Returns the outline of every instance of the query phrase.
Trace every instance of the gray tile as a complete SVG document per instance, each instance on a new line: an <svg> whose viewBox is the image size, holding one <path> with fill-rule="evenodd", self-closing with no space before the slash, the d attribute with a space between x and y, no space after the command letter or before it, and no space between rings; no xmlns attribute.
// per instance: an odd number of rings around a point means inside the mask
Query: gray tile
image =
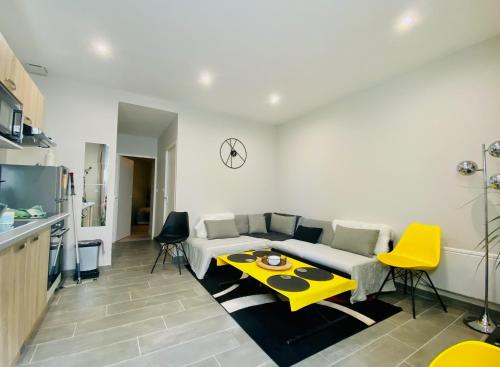
<svg viewBox="0 0 500 367"><path fill-rule="evenodd" d="M67 339L38 345L32 361L39 361L53 357L76 353L123 341L164 329L166 328L161 318L156 318L124 326L117 327L94 333L82 335Z"/></svg>
<svg viewBox="0 0 500 367"><path fill-rule="evenodd" d="M417 316L421 314L436 304L437 300L418 297L415 297L415 308L416 314ZM411 314L412 314L412 304L411 299L412 298L408 297L396 303L396 305L403 308L403 310Z"/></svg>
<svg viewBox="0 0 500 367"><path fill-rule="evenodd" d="M105 305L121 302L128 301L130 300L129 292L122 292L118 294L109 294L89 297L85 294L81 294L77 297L63 297L55 309L63 311L68 311L70 310L78 312L81 309L85 309L89 307Z"/></svg>
<svg viewBox="0 0 500 367"><path fill-rule="evenodd" d="M456 318L436 309L433 309L420 315L404 324L391 332L390 335L402 342L415 348L419 348L434 336L455 321Z"/></svg>
<svg viewBox="0 0 500 367"><path fill-rule="evenodd" d="M213 303L216 303L215 299L210 295L206 294L207 295L203 295L181 300L181 302L186 310Z"/></svg>
<svg viewBox="0 0 500 367"><path fill-rule="evenodd" d="M467 340L481 340L482 334L474 331L471 329L467 329L454 325L452 325L438 335L417 351L410 357L406 360L409 364L415 367L425 367L443 350L456 343Z"/></svg>
<svg viewBox="0 0 500 367"><path fill-rule="evenodd" d="M185 367L220 367L220 366L216 359L212 357L206 359L204 359L201 361L190 364Z"/></svg>
<svg viewBox="0 0 500 367"><path fill-rule="evenodd" d="M90 367L88 366L97 367L104 366L133 358L139 355L138 347L136 339L131 340L115 344L103 346L98 348L80 353L68 355L47 360L35 363L30 365L35 367Z"/></svg>
<svg viewBox="0 0 500 367"><path fill-rule="evenodd" d="M331 362L329 361L319 353L317 353L293 365L295 367L322 367L327 366L331 364Z"/></svg>
<svg viewBox="0 0 500 367"><path fill-rule="evenodd" d="M77 324L76 335L80 335L114 327L125 325L131 323L158 317L172 313L182 311L182 305L177 301L174 302L152 306L119 314L109 316L82 322Z"/></svg>
<svg viewBox="0 0 500 367"><path fill-rule="evenodd" d="M193 322L200 320L207 319L215 316L227 314L225 310L217 303L187 310L173 315L165 315L164 319L167 326L169 328Z"/></svg>
<svg viewBox="0 0 500 367"><path fill-rule="evenodd" d="M400 363L414 351L414 349L389 336L384 336L357 352L332 365L336 367L346 367L350 366L355 367L379 367L394 366Z"/></svg>
<svg viewBox="0 0 500 367"><path fill-rule="evenodd" d="M395 329L397 326L391 322L384 320L368 328L327 348L320 352L324 357L333 362L345 357L362 348L376 339Z"/></svg>
<svg viewBox="0 0 500 367"><path fill-rule="evenodd" d="M168 329L163 331L148 335L139 338L139 343L142 354L147 354L160 349L173 346L199 337L236 327L237 325L235 321L228 315L222 315L188 324Z"/></svg>
<svg viewBox="0 0 500 367"><path fill-rule="evenodd" d="M35 334L31 340L29 340L28 344L37 344L51 341L66 338L72 337L75 329L76 323L72 323L70 324L66 324L59 326L48 328L39 329Z"/></svg>
<svg viewBox="0 0 500 367"><path fill-rule="evenodd" d="M235 348L239 346L238 342L228 330L203 337L191 340L191 341L167 348L142 356L139 358L121 363L117 366L124 367L178 367L188 365L208 358L212 356Z"/></svg>
<svg viewBox="0 0 500 367"><path fill-rule="evenodd" d="M79 310L78 312L68 311L53 311L49 310L44 319L42 323L41 328L57 326L65 324L77 322L81 322L86 320L97 319L105 315L105 306L98 306L96 307L89 307L85 309Z"/></svg>
<svg viewBox="0 0 500 367"><path fill-rule="evenodd" d="M195 297L196 293L192 290L187 289L159 295L141 299L108 305L107 314L110 315L126 312L131 310L138 309L148 306L172 302L172 301L181 300L190 297Z"/></svg>
<svg viewBox="0 0 500 367"><path fill-rule="evenodd" d="M172 284L144 289L131 291L132 300L145 298L158 295L175 292L177 291L190 289L192 288L191 281L186 281L178 283Z"/></svg>
<svg viewBox="0 0 500 367"><path fill-rule="evenodd" d="M271 359L253 342L249 342L235 348L222 353L216 355L215 357L222 367L231 367L235 366L242 367L255 367L260 365L266 362Z"/></svg>

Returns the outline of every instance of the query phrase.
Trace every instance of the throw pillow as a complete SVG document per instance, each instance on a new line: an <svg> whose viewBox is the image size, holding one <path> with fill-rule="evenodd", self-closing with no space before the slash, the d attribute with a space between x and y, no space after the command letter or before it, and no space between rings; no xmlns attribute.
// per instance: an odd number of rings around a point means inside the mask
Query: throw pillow
<svg viewBox="0 0 500 367"><path fill-rule="evenodd" d="M314 219L302 217L298 224L305 227L322 228L322 233L318 241L318 242L328 246L332 245L334 234L333 226L331 221L316 220Z"/></svg>
<svg viewBox="0 0 500 367"><path fill-rule="evenodd" d="M205 220L205 224L207 232L207 239L215 239L232 238L239 237L239 233L235 223L234 219L227 220Z"/></svg>
<svg viewBox="0 0 500 367"><path fill-rule="evenodd" d="M307 227L299 225L297 229L293 238L297 240L299 240L312 243L318 243L320 237L323 231L323 229L321 228Z"/></svg>
<svg viewBox="0 0 500 367"><path fill-rule="evenodd" d="M366 229L350 228L337 225L336 228L335 235L332 246L333 248L370 257L374 256L374 251L380 231L378 230Z"/></svg>
<svg viewBox="0 0 500 367"><path fill-rule="evenodd" d="M248 215L236 215L235 218L235 222L239 232L241 236L241 234L248 234L249 230L249 224Z"/></svg>
<svg viewBox="0 0 500 367"><path fill-rule="evenodd" d="M294 216L286 216L280 215L273 213L271 217L270 229L272 232L276 232L286 234L291 236L295 233L296 217Z"/></svg>
<svg viewBox="0 0 500 367"><path fill-rule="evenodd" d="M249 234L256 233L268 233L266 226L265 219L264 215L260 214L255 214L257 215L248 215L249 225Z"/></svg>
<svg viewBox="0 0 500 367"><path fill-rule="evenodd" d="M207 220L223 220L234 219L234 214L232 213L226 212L228 213L218 213L205 215L201 215L199 222L196 224L195 229L194 227L196 237L201 238L207 238L206 225L205 227L204 221Z"/></svg>

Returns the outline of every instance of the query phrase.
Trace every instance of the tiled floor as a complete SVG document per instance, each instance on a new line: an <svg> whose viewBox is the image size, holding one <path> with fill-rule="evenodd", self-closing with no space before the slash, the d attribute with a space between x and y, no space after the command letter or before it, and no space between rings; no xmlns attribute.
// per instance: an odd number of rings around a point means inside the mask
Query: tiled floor
<svg viewBox="0 0 500 367"><path fill-rule="evenodd" d="M106 366L136 367L147 366L195 366L199 367L252 366L274 366L273 362L212 298L186 270L180 277L174 265L159 266L153 275L148 274L158 249L151 241L115 243L112 268L104 272L97 281L62 289L54 297L41 327L22 353L19 365L68 367L79 366L91 367ZM419 298L417 304L418 318L413 320L409 312L411 305L410 300L401 294L384 295L385 300L402 306L404 311L328 348L300 363L301 366L425 366L442 349L461 340L483 338L481 334L471 331L462 324L463 315L470 306L455 302L449 303L449 313L444 313L431 299Z"/></svg>

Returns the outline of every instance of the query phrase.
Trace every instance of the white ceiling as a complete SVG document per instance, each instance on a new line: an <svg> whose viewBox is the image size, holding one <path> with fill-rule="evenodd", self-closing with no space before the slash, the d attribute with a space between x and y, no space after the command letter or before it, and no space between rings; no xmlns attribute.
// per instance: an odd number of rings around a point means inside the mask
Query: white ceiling
<svg viewBox="0 0 500 367"><path fill-rule="evenodd" d="M162 133L171 123L177 119L177 114L170 112L121 102L119 103L118 116L118 133L133 135L158 138Z"/></svg>
<svg viewBox="0 0 500 367"><path fill-rule="evenodd" d="M298 116L347 94L370 86L432 60L500 33L500 0L256 0L246 1L224 0L143 0L0 0L0 28L22 60L47 65L50 74L67 76L163 98L180 100L205 108L259 121L278 122ZM419 12L421 21L414 29L404 34L395 33L394 24L399 16L409 10ZM94 54L89 44L96 40L104 40L111 45L113 56L105 61ZM203 88L196 82L202 70L208 70L216 74L212 88ZM270 106L266 100L273 91L283 96L280 106Z"/></svg>

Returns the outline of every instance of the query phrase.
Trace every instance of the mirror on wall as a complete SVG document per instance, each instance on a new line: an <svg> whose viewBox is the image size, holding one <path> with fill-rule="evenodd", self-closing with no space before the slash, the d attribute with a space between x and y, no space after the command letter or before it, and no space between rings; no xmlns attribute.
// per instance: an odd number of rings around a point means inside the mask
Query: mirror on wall
<svg viewBox="0 0 500 367"><path fill-rule="evenodd" d="M84 171L82 172L83 178L82 210L81 221L81 226L85 227L106 226L106 220L108 178L109 146L104 144L92 143L85 143L85 160Z"/></svg>

